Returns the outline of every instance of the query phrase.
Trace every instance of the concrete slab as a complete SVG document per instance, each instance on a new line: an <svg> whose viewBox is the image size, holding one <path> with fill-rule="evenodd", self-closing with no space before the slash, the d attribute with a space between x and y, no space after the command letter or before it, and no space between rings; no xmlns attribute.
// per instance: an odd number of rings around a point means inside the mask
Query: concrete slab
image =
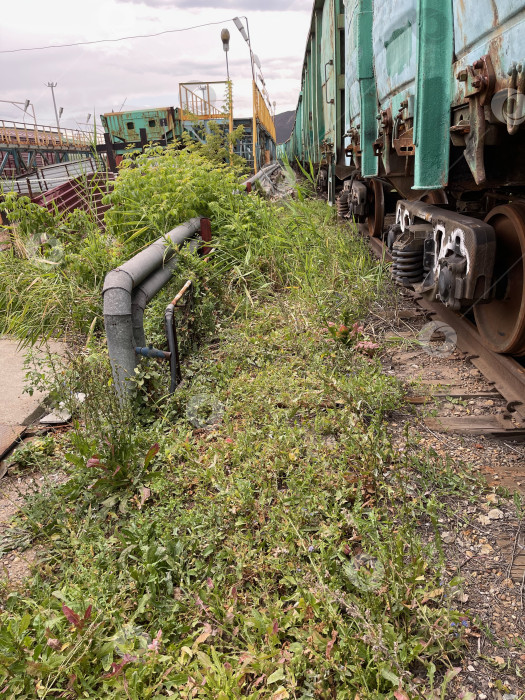
<svg viewBox="0 0 525 700"><path fill-rule="evenodd" d="M9 452L14 443L23 435L26 429L26 426L9 426L0 424L0 459L8 452ZM0 466L0 478L5 474L6 468L2 469Z"/></svg>
<svg viewBox="0 0 525 700"><path fill-rule="evenodd" d="M17 348L17 342L9 338L4 337L0 339L0 424L7 426L28 425L42 414L41 407L46 395L36 391L32 396L23 392L25 385L24 351ZM50 351L60 353L64 346L57 342L50 342Z"/></svg>

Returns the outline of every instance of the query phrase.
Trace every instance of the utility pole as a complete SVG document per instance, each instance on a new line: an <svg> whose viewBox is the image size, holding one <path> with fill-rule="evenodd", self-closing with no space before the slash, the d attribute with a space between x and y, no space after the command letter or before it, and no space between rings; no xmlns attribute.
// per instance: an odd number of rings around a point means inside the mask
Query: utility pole
<svg viewBox="0 0 525 700"><path fill-rule="evenodd" d="M254 173L257 173L258 124L257 126L258 102L258 90L256 82L256 78L254 64L254 56L251 45L248 20L246 16L244 16L246 23L247 32L238 16L232 20L243 37L249 48L250 54L250 59L252 74L253 111L252 126L252 144L254 167Z"/></svg>
<svg viewBox="0 0 525 700"><path fill-rule="evenodd" d="M60 140L61 140L60 128L59 115L57 109L54 91L54 89L57 85L57 83L49 82L48 81L47 86L47 87L51 88L53 102L56 120L58 132Z"/></svg>

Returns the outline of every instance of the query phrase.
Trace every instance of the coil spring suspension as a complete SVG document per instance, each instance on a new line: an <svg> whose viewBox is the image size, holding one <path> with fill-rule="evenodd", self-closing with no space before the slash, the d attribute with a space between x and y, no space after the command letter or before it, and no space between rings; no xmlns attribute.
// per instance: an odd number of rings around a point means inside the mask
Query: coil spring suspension
<svg viewBox="0 0 525 700"><path fill-rule="evenodd" d="M424 277L423 254L422 249L418 250L397 250L393 247L392 252L393 263L392 270L392 276L395 281L407 287L422 281Z"/></svg>
<svg viewBox="0 0 525 700"><path fill-rule="evenodd" d="M336 201L337 214L339 218L346 218L349 212L349 191L343 191Z"/></svg>

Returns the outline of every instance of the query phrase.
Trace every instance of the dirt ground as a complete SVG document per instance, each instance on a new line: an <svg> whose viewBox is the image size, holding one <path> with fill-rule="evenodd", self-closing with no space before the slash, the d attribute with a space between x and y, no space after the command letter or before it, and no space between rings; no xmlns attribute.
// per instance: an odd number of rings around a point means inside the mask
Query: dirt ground
<svg viewBox="0 0 525 700"><path fill-rule="evenodd" d="M449 577L461 576L462 583L452 604L464 613L463 626L467 628L469 649L461 670L451 685L451 697L463 698L468 691L479 700L517 700L525 697L525 529L520 499L525 495L525 443L517 440L476 435L447 432L447 427L469 423L482 426L483 419L506 414L506 403L461 351L455 350L447 357L438 356L418 343L419 334L429 320L407 293L396 311L377 310L370 318L370 329L390 346L383 358L385 372L397 377L405 384L412 410L393 416L392 427L393 442L400 452L407 449L405 426L408 421L411 433L419 433L419 451L433 450L440 456L472 464L487 480L486 492L479 502L451 500L448 510L452 515L439 521ZM434 536L428 523L428 538Z"/></svg>
<svg viewBox="0 0 525 700"><path fill-rule="evenodd" d="M11 549L13 542L13 537L6 537L13 525L13 519L23 505L27 497L32 493L39 491L47 485L53 486L64 482L67 478L64 472L58 471L54 473L44 475L39 472L32 471L27 473L20 473L8 474L0 480L0 582L14 588L23 587L24 582L31 574L31 568L36 563L39 554L44 548L43 544L35 547L25 545L23 535L16 549ZM5 549L2 545L4 538L9 544Z"/></svg>

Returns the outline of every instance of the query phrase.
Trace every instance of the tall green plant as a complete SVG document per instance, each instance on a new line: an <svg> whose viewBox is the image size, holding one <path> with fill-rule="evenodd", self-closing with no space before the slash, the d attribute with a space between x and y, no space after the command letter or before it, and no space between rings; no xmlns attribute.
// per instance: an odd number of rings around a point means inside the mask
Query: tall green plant
<svg viewBox="0 0 525 700"><path fill-rule="evenodd" d="M123 159L114 189L104 200L112 206L105 215L106 225L111 234L125 243L128 255L192 217L212 215L211 204L238 187L237 173L227 165L213 162L196 148L180 148L180 144L171 144L166 148L152 146L136 157Z"/></svg>

